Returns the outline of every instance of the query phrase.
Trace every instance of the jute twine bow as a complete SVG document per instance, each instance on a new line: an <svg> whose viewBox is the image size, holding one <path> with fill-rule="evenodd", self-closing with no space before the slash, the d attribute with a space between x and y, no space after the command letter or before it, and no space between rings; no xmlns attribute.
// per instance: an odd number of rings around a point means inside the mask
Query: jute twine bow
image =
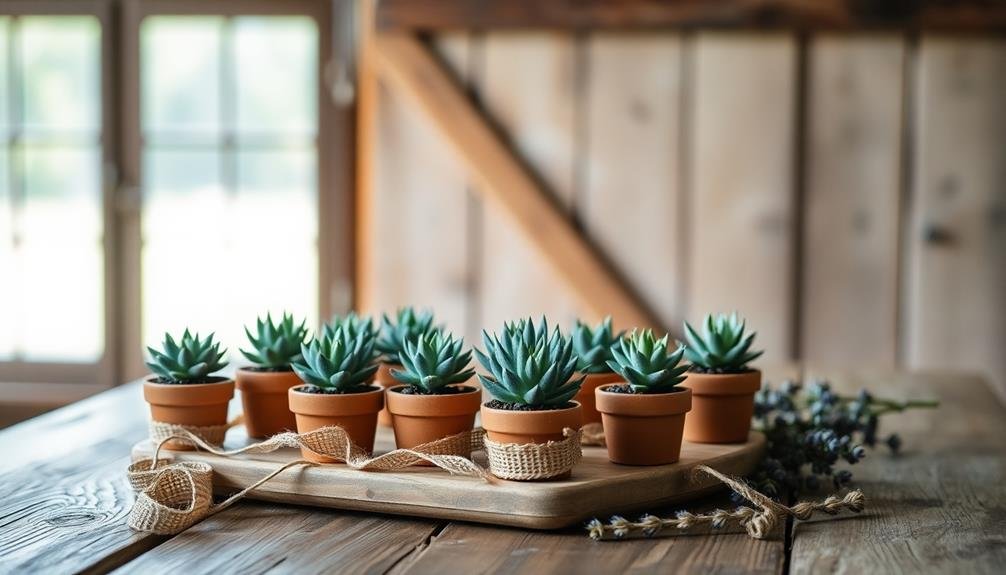
<svg viewBox="0 0 1006 575"><path fill-rule="evenodd" d="M175 434L161 438L151 458L142 458L131 464L127 471L130 483L138 495L127 521L134 530L159 534L176 534L214 513L221 511L288 468L300 465L320 465L301 459L291 461L217 505L212 504L212 467L206 463L188 462L170 463L159 459L161 449L172 440L188 442L218 456L229 457L242 454L271 452L284 447L300 448L341 461L352 468L363 471L390 471L428 462L453 474L477 477L491 482L493 475L505 479L542 479L565 474L578 462L581 456L579 430L564 429L565 440L543 444L500 444L487 440L482 429L468 431L409 449L400 449L371 457L353 443L341 427L327 427L303 434L288 432L279 434L259 443L232 450L225 450L209 442L199 434L184 428L177 429ZM456 453L469 453L483 449L487 452L492 475L475 462Z"/></svg>
<svg viewBox="0 0 1006 575"><path fill-rule="evenodd" d="M751 538L764 540L787 515L800 520L808 520L816 511L834 515L845 509L859 514L865 507L865 497L860 490L851 491L842 497L830 496L820 502L800 502L791 507L780 504L749 486L741 479L723 474L707 466L701 465L696 467L695 471L712 475L759 508L739 507L732 512L718 509L706 514L694 514L683 510L673 518L660 518L653 515L645 515L636 523L619 516L612 517L606 525L596 518L587 524L590 537L596 540L615 540L641 536L650 537L657 535L665 528L673 528L681 533L694 528L708 526L720 529L733 521L744 527Z"/></svg>

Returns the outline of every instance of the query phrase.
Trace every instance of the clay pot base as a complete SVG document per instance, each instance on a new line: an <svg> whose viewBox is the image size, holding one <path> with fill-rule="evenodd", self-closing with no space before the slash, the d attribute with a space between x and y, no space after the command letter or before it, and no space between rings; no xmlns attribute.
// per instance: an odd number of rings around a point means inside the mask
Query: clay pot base
<svg viewBox="0 0 1006 575"><path fill-rule="evenodd" d="M373 452L378 412L384 407L384 389L378 386L371 386L372 390L368 392L348 394L316 394L300 392L297 388L291 388L288 393L288 399L291 411L295 413L297 432L302 434L329 426L343 427L353 443L368 453ZM335 459L317 454L309 450L302 449L302 456L307 460L318 463L339 463Z"/></svg>
<svg viewBox="0 0 1006 575"><path fill-rule="evenodd" d="M686 416L692 405L691 391L685 388L678 392L659 394L639 394L617 393L605 391L615 385L610 384L597 388L595 395L598 409L601 413L608 454L611 462L626 465L663 465L677 462L680 458L680 453Z"/></svg>
<svg viewBox="0 0 1006 575"><path fill-rule="evenodd" d="M761 385L761 372L756 369L747 372L736 374L713 374L689 373L681 385L692 390L692 409L685 421L684 439L695 443L744 443L747 439L754 410L754 395Z"/></svg>
<svg viewBox="0 0 1006 575"><path fill-rule="evenodd" d="M397 448L411 448L470 430L474 427L475 416L481 405L482 392L479 387L466 383L451 385L455 388L469 388L466 392L437 395L403 394L398 391L407 386L399 385L388 389L385 396L386 408L391 415ZM450 453L470 458L471 452ZM431 466L427 461L420 465Z"/></svg>

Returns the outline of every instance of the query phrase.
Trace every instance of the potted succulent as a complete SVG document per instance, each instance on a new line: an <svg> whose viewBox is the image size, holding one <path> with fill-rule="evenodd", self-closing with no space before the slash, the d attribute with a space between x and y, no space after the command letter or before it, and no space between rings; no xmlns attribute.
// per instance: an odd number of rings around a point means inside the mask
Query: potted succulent
<svg viewBox="0 0 1006 575"><path fill-rule="evenodd" d="M470 369L471 351L462 351L463 341L437 329L419 337L414 341L406 341L398 357L403 370L391 369L392 376L405 385L390 387L386 393L386 404L392 418L397 448L410 448L472 429L481 404L481 389L473 385L464 385L474 376L474 370ZM456 454L470 457L470 451Z"/></svg>
<svg viewBox="0 0 1006 575"><path fill-rule="evenodd" d="M374 363L374 331L367 329L355 330L341 324L323 328L321 336L302 346L302 359L292 364L293 370L305 384L289 389L288 398L291 411L295 414L297 431L303 434L327 426L339 426L344 429L353 443L367 452L372 452L375 436L378 412L382 409L384 401L384 389L371 383L378 366ZM302 449L302 455L309 460L322 463L332 463L338 460Z"/></svg>
<svg viewBox="0 0 1006 575"><path fill-rule="evenodd" d="M223 360L227 350L221 351L212 334L204 340L186 329L178 342L167 332L160 350L148 347L151 358L146 364L154 374L143 383L144 398L150 405L152 421L187 427L198 434L199 428L227 426L228 405L234 393L234 382L229 377L211 375L227 366L227 362ZM193 450L194 446L185 441L172 440L165 443L166 448L179 450Z"/></svg>
<svg viewBox="0 0 1006 575"><path fill-rule="evenodd" d="M245 332L253 351L241 349L241 354L255 365L238 368L235 379L237 388L241 393L245 426L249 437L268 437L284 431L297 429L295 419L288 406L288 390L302 383L291 367L292 362L301 361L301 347L307 335L305 323L296 324L291 314L285 314L277 325L268 313L265 319L257 318L255 336L245 327Z"/></svg>
<svg viewBox="0 0 1006 575"><path fill-rule="evenodd" d="M685 426L685 440L704 443L739 443L747 440L754 408L754 394L761 388L761 371L747 367L748 363L761 356L763 351L750 351L756 332L745 335L745 322L736 312L731 314L707 315L704 322L702 336L685 321L684 330L688 346L684 356L692 363L684 385L693 391L693 410L688 416Z"/></svg>
<svg viewBox="0 0 1006 575"><path fill-rule="evenodd" d="M612 349L614 359L609 361L609 367L623 378L626 383L602 385L595 391L597 409L601 412L609 459L615 463L635 465L655 465L673 463L679 459L686 413L691 409L691 391L677 386L683 379L688 366L680 364L685 348L679 346L675 352L668 352L668 335L657 340L650 329L634 332Z"/></svg>
<svg viewBox="0 0 1006 575"><path fill-rule="evenodd" d="M400 356L404 349L405 341L415 341L418 337L436 329L432 312L427 310L417 312L411 307L406 307L398 310L394 321L389 318L387 314L383 315L381 329L376 342L376 349L381 354L379 368L375 376L375 383L386 388L398 385L398 381L392 376L391 368L402 368ZM393 425L387 404L379 416L379 424L387 426Z"/></svg>
<svg viewBox="0 0 1006 575"><path fill-rule="evenodd" d="M505 324L501 333L490 337L487 332L483 332L485 352L475 350L478 360L490 374L478 378L494 399L481 406L482 424L490 440L499 443L542 443L564 440L564 428L578 429L581 424L581 407L573 399L579 390L583 377L574 378L577 358L572 351L572 344L556 328L550 338L545 318L537 328L530 318Z"/></svg>
<svg viewBox="0 0 1006 575"><path fill-rule="evenodd" d="M577 371L585 376L580 390L574 399L581 404L583 424L601 423L601 416L595 406L595 389L601 385L621 381L621 376L611 370L607 362L613 359L611 348L624 336L624 332L613 334L611 317L607 316L600 324L593 328L577 320L571 334L574 352L578 357Z"/></svg>

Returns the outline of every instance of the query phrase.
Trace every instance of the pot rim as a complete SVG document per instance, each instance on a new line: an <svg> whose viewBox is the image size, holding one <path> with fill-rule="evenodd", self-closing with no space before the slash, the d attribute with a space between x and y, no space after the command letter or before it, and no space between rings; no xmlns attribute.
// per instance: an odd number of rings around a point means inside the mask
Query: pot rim
<svg viewBox="0 0 1006 575"><path fill-rule="evenodd" d="M167 384L150 381L158 376L152 374L143 381L143 393L145 401L153 405L172 406L191 406L218 405L224 403L229 403L234 394L235 383L233 379L225 377L220 381L209 383L177 384Z"/></svg>
<svg viewBox="0 0 1006 575"><path fill-rule="evenodd" d="M522 411L506 410L488 407L487 402L483 402L480 407L483 428L489 431L519 435L538 435L560 433L565 426L577 429L581 428L582 406L579 401L571 400L572 406L567 408L551 410Z"/></svg>
<svg viewBox="0 0 1006 575"><path fill-rule="evenodd" d="M710 395L721 396L744 395L752 395L761 388L762 380L762 372L758 369L751 369L747 372L727 374L709 374L688 372L687 377L680 385L693 390L693 395L699 396Z"/></svg>
<svg viewBox="0 0 1006 575"><path fill-rule="evenodd" d="M617 393L606 390L616 384L609 384L598 387L595 391L596 409L603 414L642 417L653 417L685 414L691 410L692 398L692 390L684 387L669 392L656 394L639 394Z"/></svg>
<svg viewBox="0 0 1006 575"><path fill-rule="evenodd" d="M388 409L392 414L397 415L434 418L439 417L452 417L477 413L480 409L482 401L482 390L479 386L466 383L450 384L449 387L467 387L472 389L461 393L432 395L412 394L403 394L395 391L409 386L405 384L397 385L387 388L385 401Z"/></svg>
<svg viewBox="0 0 1006 575"><path fill-rule="evenodd" d="M384 405L384 388L377 385L368 385L369 391L350 394L315 394L298 391L307 384L289 388L288 393L289 409L296 414L320 416L340 416L361 415L380 412Z"/></svg>

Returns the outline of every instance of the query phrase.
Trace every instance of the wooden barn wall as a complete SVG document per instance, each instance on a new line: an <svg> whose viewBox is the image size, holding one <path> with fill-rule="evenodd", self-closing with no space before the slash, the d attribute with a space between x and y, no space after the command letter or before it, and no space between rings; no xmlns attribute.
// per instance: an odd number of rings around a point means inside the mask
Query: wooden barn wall
<svg viewBox="0 0 1006 575"><path fill-rule="evenodd" d="M961 368L984 372L1006 388L1006 40L989 38L907 37L897 34L796 36L782 33L588 33L534 33L448 34L434 40L435 48L535 174L622 278L671 331L679 334L682 320L697 321L707 312L737 310L748 317L771 364L800 358L827 366ZM530 244L501 215L483 205L462 161L451 153L432 123L400 95L381 87L368 194L375 216L365 252L368 293L357 295L365 311L382 312L407 304L433 307L446 325L476 344L482 327L496 329L503 320L544 313L566 327L583 309Z"/></svg>

